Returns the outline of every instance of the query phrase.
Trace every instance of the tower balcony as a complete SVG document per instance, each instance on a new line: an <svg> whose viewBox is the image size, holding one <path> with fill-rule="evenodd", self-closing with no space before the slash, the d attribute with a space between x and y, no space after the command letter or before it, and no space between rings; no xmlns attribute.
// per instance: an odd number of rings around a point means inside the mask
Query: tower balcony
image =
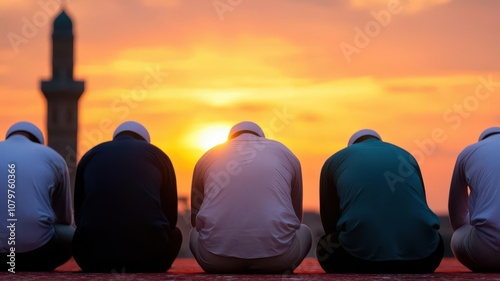
<svg viewBox="0 0 500 281"><path fill-rule="evenodd" d="M47 99L59 99L63 100L68 99L74 99L78 100L83 93L85 88L84 85L84 81L80 81L70 80L64 79L66 80L59 80L41 81L41 88L43 93Z"/></svg>

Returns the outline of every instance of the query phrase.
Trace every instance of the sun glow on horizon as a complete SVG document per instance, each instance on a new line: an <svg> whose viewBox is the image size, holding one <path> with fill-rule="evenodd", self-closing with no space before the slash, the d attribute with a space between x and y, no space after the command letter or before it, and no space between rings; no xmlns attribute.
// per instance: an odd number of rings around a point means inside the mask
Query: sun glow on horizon
<svg viewBox="0 0 500 281"><path fill-rule="evenodd" d="M226 124L210 124L205 126L204 126L192 134L191 139L191 143L195 146L201 150L206 151L210 149L219 144L226 142L227 138L230 128L230 126Z"/></svg>

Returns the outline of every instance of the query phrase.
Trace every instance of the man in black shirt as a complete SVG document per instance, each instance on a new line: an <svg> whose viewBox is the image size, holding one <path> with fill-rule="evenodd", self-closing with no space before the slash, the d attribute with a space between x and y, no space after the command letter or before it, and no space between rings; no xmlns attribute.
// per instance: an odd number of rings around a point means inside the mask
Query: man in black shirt
<svg viewBox="0 0 500 281"><path fill-rule="evenodd" d="M76 262L86 272L162 272L168 270L179 251L182 239L180 231L176 226L177 218L177 194L175 173L169 157L150 142L149 132L137 122L125 122L117 128L111 141L100 144L87 152L78 164L75 187L75 218L77 227L73 241L73 251Z"/></svg>

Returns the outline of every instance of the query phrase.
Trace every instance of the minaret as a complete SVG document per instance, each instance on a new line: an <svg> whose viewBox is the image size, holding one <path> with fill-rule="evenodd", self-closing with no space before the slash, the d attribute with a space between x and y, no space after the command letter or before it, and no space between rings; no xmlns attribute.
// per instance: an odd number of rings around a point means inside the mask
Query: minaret
<svg viewBox="0 0 500 281"><path fill-rule="evenodd" d="M74 46L73 25L71 20L63 9L54 21L52 37L52 79L49 81L41 81L41 89L47 100L47 117L48 145L59 153L66 160L69 170L71 178L71 188L74 189L74 184L76 169L77 136L78 122L78 101L84 90L84 82L73 80L74 54Z"/></svg>

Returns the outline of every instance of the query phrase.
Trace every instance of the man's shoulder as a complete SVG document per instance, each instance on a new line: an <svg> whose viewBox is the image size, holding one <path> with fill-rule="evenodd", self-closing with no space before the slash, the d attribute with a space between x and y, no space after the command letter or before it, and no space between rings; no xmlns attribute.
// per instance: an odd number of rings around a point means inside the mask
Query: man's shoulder
<svg viewBox="0 0 500 281"><path fill-rule="evenodd" d="M48 164L56 170L58 171L67 170L67 164L65 158L55 150L53 148L39 144L34 143L30 144L30 148L29 152L31 157L40 163ZM70 149L66 158L71 157L77 157L71 153Z"/></svg>
<svg viewBox="0 0 500 281"><path fill-rule="evenodd" d="M262 144L267 145L270 147L284 151L284 152L293 154L291 150L284 144L276 140L268 139L264 139L260 141Z"/></svg>
<svg viewBox="0 0 500 281"><path fill-rule="evenodd" d="M130 139L126 139L128 140L114 140L106 142L100 144L93 148L100 149L104 149L119 148L128 147L132 149L141 149L162 152L160 153L165 153L160 148L153 144L142 140Z"/></svg>
<svg viewBox="0 0 500 281"><path fill-rule="evenodd" d="M388 150L392 150L398 153L399 154L403 154L410 155L410 152L403 148L395 144L386 142L382 142L382 143Z"/></svg>
<svg viewBox="0 0 500 281"><path fill-rule="evenodd" d="M66 164L64 157L51 147L40 145L38 149L53 161L57 161ZM74 155L71 155L71 150L67 150L67 157L71 157Z"/></svg>
<svg viewBox="0 0 500 281"><path fill-rule="evenodd" d="M479 143L474 143L467 146L460 152L457 158L458 161L461 161L472 156L474 153L476 151L484 146L484 143L478 142Z"/></svg>
<svg viewBox="0 0 500 281"><path fill-rule="evenodd" d="M336 152L327 159L326 163L338 162L344 160L349 157L355 157L360 155L365 154L370 151L376 151L380 152L381 151L394 152L399 155L410 155L410 153L404 149L398 146L391 143L379 141L378 142L366 143L361 143L349 146L342 149Z"/></svg>
<svg viewBox="0 0 500 281"><path fill-rule="evenodd" d="M120 141L115 141L111 140L109 141L103 142L94 146L86 152L83 156L83 158L89 157L90 156L99 152L108 152L116 150L125 150L123 149L129 150L134 148L135 147L139 147L143 145L138 142Z"/></svg>
<svg viewBox="0 0 500 281"><path fill-rule="evenodd" d="M199 158L197 162L196 161L195 169L206 168L205 166L206 164L204 163L210 163L215 159L221 159L222 156L227 154L229 150L228 149L229 147L225 144L227 143L223 143L215 146L203 153L203 155Z"/></svg>
<svg viewBox="0 0 500 281"><path fill-rule="evenodd" d="M142 144L145 148L155 152L157 153L165 156L168 157L166 153L159 147L153 144L145 142L141 142L144 144Z"/></svg>
<svg viewBox="0 0 500 281"><path fill-rule="evenodd" d="M336 152L334 152L331 156L330 155L326 161L327 162L335 161L337 159L341 159L345 157L350 154L354 153L357 151L357 147L353 146L349 146L341 149Z"/></svg>
<svg viewBox="0 0 500 281"><path fill-rule="evenodd" d="M280 151L286 155L289 159L293 159L294 161L298 161L298 159L296 155L292 152L290 148L289 148L284 144L280 142L275 140L271 140L267 139L269 145L275 149Z"/></svg>
<svg viewBox="0 0 500 281"><path fill-rule="evenodd" d="M63 158L62 157L57 151L52 148L51 147L36 143L31 142L26 144L25 143L25 147L29 147L30 154L31 153L37 154L36 153L42 154L48 156L60 158L59 157Z"/></svg>

